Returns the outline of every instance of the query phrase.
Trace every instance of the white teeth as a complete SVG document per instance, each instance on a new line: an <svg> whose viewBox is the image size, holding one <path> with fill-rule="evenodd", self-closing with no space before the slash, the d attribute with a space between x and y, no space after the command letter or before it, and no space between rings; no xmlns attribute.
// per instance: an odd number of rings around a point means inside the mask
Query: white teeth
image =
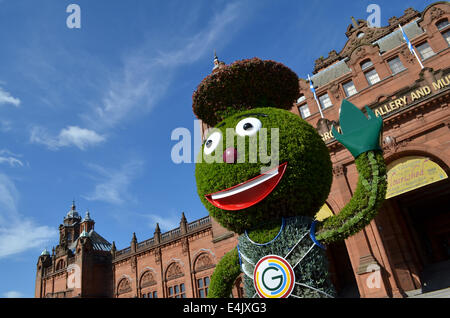
<svg viewBox="0 0 450 318"><path fill-rule="evenodd" d="M211 197L214 200L223 198L231 196L247 190L264 182L272 178L278 174L278 169L274 169L274 170L268 172L253 180L232 189L223 191L216 194L212 194Z"/></svg>

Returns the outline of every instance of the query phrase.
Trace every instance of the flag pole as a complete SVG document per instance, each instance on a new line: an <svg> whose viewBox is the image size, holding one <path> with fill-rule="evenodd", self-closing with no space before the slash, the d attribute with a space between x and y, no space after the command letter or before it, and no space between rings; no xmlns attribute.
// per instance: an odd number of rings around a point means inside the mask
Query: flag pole
<svg viewBox="0 0 450 318"><path fill-rule="evenodd" d="M400 29L410 51L415 57L419 63L422 69L424 68L424 67L414 48L400 24L399 25Z"/></svg>
<svg viewBox="0 0 450 318"><path fill-rule="evenodd" d="M321 117L322 118L324 118L321 108L320 102L318 101L316 93L312 82L308 73L308 79L310 83L309 86L310 84L310 89L314 96L314 98L317 104Z"/></svg>

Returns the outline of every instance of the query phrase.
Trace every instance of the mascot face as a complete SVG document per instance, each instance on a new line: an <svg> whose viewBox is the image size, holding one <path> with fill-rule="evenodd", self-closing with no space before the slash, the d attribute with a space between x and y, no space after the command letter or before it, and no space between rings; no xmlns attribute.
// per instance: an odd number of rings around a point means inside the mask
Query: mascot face
<svg viewBox="0 0 450 318"><path fill-rule="evenodd" d="M308 123L296 115L286 110L268 107L262 107L236 113L226 118L211 129L202 147L196 169L197 190L201 200L212 216L224 227L237 233L241 233L246 230L256 228L271 220L278 220L283 216L293 216L297 215L314 216L324 203L329 193L332 180L332 166L328 150L317 131Z"/></svg>

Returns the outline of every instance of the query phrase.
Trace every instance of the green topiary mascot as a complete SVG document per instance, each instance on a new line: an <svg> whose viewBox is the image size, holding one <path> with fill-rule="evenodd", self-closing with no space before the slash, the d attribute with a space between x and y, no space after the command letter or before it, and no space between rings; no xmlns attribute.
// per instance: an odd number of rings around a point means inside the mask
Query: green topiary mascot
<svg viewBox="0 0 450 318"><path fill-rule="evenodd" d="M351 200L338 214L328 218L323 223L317 224L314 217L328 197L332 181L332 165L327 147L315 129L300 117L288 111L299 94L297 75L281 63L253 58L222 66L202 81L193 95L193 109L195 114L212 128L204 142L196 166L196 177L199 197L212 217L224 227L239 234L238 246L226 254L217 265L211 279L208 297L229 297L234 282L240 273L244 273L244 288L246 297L335 297L334 288L328 277L328 266L323 244L345 239L363 229L375 216L385 197L386 187L386 170L379 142L383 120L366 107L368 118L357 108L344 99L341 106L340 119L342 135L333 129L333 135L354 155L359 177L357 188Z"/></svg>

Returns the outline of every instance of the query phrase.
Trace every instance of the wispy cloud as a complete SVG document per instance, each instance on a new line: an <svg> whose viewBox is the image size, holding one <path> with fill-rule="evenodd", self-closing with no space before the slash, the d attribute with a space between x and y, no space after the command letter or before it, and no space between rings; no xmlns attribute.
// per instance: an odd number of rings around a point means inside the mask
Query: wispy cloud
<svg viewBox="0 0 450 318"><path fill-rule="evenodd" d="M0 105L4 104L8 104L18 107L21 103L20 99L13 97L10 93L6 91L1 87L0 88Z"/></svg>
<svg viewBox="0 0 450 318"><path fill-rule="evenodd" d="M0 258L4 258L15 254L19 254L27 250L41 247L50 241L55 235L55 231L46 226L41 226L31 219L20 214L18 210L18 204L19 194L14 183L9 177L4 174L0 173Z"/></svg>
<svg viewBox="0 0 450 318"><path fill-rule="evenodd" d="M142 217L148 221L148 226L152 229L156 228L156 223L158 223L162 232L168 231L178 227L180 223L181 217L181 213L176 213L172 211L168 211L170 212L158 213L160 214L152 213L138 214L136 215Z"/></svg>
<svg viewBox="0 0 450 318"><path fill-rule="evenodd" d="M80 116L93 127L99 127L103 129L109 129L119 124L123 121L138 114L148 113L166 93L171 84L175 73L180 66L194 63L207 54L212 54L214 46L222 46L232 38L234 32L239 26L238 20L242 15L241 2L228 3L228 4L208 21L201 30L191 35L185 36L178 41L175 49L155 51L155 43L146 43L125 56L123 60L123 65L120 71L110 76L101 99L90 111Z"/></svg>
<svg viewBox="0 0 450 318"><path fill-rule="evenodd" d="M113 204L120 205L126 202L134 201L136 199L130 194L129 189L131 182L141 173L144 162L139 160L133 160L124 164L118 169L107 169L102 166L94 164L89 164L87 167L98 175L94 177L98 181L92 193L82 196L86 199L92 201L101 201Z"/></svg>
<svg viewBox="0 0 450 318"><path fill-rule="evenodd" d="M12 167L23 167L23 162L19 159L16 157L20 157L22 156L13 153L6 149L1 149L0 152L0 164L5 163L9 164Z"/></svg>
<svg viewBox="0 0 450 318"><path fill-rule="evenodd" d="M49 149L53 150L57 150L62 147L75 146L82 150L84 150L89 147L96 145L106 140L106 136L100 135L95 131L75 126L70 126L61 130L57 136L51 136L45 128L38 126L34 126L31 130L30 142L34 143L46 145Z"/></svg>
<svg viewBox="0 0 450 318"><path fill-rule="evenodd" d="M3 297L6 298L24 298L25 296L24 294L18 291L12 291L14 290L3 293ZM0 0L0 2L1 4L1 0Z"/></svg>

